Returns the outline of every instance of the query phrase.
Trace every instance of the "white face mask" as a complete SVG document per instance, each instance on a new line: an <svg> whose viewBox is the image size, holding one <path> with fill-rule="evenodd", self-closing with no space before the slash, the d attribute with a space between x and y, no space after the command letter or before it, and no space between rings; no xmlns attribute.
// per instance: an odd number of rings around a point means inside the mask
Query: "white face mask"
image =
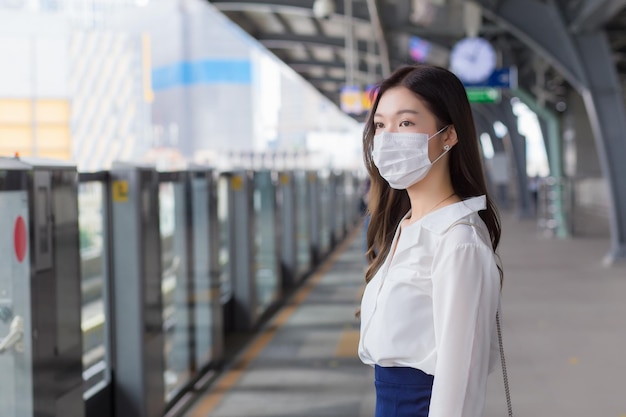
<svg viewBox="0 0 626 417"><path fill-rule="evenodd" d="M432 165L445 155L451 149L447 144L443 152L432 164L428 156L428 141L446 129L448 125L429 137L426 133L408 133L384 132L374 136L372 158L381 175L393 189L405 189L422 180L428 173Z"/></svg>

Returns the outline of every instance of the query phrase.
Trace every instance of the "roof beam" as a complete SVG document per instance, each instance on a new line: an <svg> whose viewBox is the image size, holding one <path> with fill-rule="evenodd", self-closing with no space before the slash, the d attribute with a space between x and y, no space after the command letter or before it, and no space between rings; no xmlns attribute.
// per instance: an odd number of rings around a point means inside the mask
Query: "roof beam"
<svg viewBox="0 0 626 417"><path fill-rule="evenodd" d="M413 25L401 25L388 29L397 34L406 33L412 35L422 37L428 40L433 37L440 38L449 38L455 40L457 40L466 36L465 29L462 27L440 27L436 26L428 27L420 27ZM507 30L496 24L482 24L480 31L480 35L487 36L493 36L507 33Z"/></svg>
<svg viewBox="0 0 626 417"><path fill-rule="evenodd" d="M290 60L288 59L283 61L290 66L290 67L299 72L301 71L305 71L310 68L345 69L345 64L341 61L329 61L307 60ZM367 73L368 67L366 62L362 60L359 60L358 70L363 73Z"/></svg>
<svg viewBox="0 0 626 417"><path fill-rule="evenodd" d="M262 32L258 25L253 20L243 13L238 13L236 17L238 26L247 32L252 36L255 37ZM225 15L231 19L233 19L232 15L230 16L227 14Z"/></svg>
<svg viewBox="0 0 626 417"><path fill-rule="evenodd" d="M321 35L325 36L325 31L318 18L311 18L311 20L316 29L317 33ZM337 52L337 50L333 50L333 54L336 60L339 61L341 60Z"/></svg>
<svg viewBox="0 0 626 417"><path fill-rule="evenodd" d="M312 8L312 1L301 0L299 6L295 6L293 0L219 0L210 2L218 9L223 12L234 11L250 11L264 13L278 13L288 15L296 15L306 17L315 18ZM370 24L369 16L366 9L364 14L360 8L355 8L353 15L353 19L359 23ZM343 6L338 4L337 11L331 18L343 19Z"/></svg>
<svg viewBox="0 0 626 417"><path fill-rule="evenodd" d="M328 75L322 77L311 77L303 76L307 81L315 85L326 83L335 83L337 86L337 91L347 83L345 77L336 77ZM355 72L355 78L366 83L369 76L367 73Z"/></svg>
<svg viewBox="0 0 626 417"><path fill-rule="evenodd" d="M384 78L388 77L390 74L390 61L389 50L379 14L376 0L367 0L367 5L370 17L370 20L373 26L374 32L380 55L382 70L382 74Z"/></svg>
<svg viewBox="0 0 626 417"><path fill-rule="evenodd" d="M571 22L569 26L571 31L575 33L586 32L590 32L603 27L611 19L626 6L626 0L587 0L581 4L580 10Z"/></svg>
<svg viewBox="0 0 626 417"><path fill-rule="evenodd" d="M257 40L270 49L275 48L290 48L295 45L329 47L345 49L345 40L342 38L338 38L316 35L282 34L264 34L260 34ZM357 48L360 53L368 53L367 42L360 40L357 41ZM380 59L378 55L376 59Z"/></svg>
<svg viewBox="0 0 626 417"><path fill-rule="evenodd" d="M489 9L489 0L478 0L483 6L483 12L489 19L498 23L523 42L536 53L543 57L555 68L564 75L570 84L581 92L588 84L587 77L573 38L568 29L560 10L554 1L530 0L503 0L498 10Z"/></svg>
<svg viewBox="0 0 626 417"><path fill-rule="evenodd" d="M274 13L275 18L278 20L283 27L284 28L284 32L290 35L293 35L293 32L289 23L286 18L282 15L278 13ZM306 51L307 55L308 53L309 58L314 58L314 57L310 49L311 48L305 47ZM259 37L258 33L255 37L257 38Z"/></svg>
<svg viewBox="0 0 626 417"><path fill-rule="evenodd" d="M293 31L292 32L291 27L287 21L283 16L282 14L277 13L273 13L274 17L278 20L283 27L284 31L285 32L290 34L294 32Z"/></svg>

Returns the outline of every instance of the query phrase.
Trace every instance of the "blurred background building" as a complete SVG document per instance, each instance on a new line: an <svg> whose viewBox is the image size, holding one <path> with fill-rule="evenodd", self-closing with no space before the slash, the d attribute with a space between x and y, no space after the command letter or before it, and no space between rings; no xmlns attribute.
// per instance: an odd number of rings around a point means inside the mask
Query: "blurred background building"
<svg viewBox="0 0 626 417"><path fill-rule="evenodd" d="M7 0L0 3L0 54L5 57L0 68L0 154L53 158L74 161L82 172L107 169L114 160L140 161L155 164L160 168L176 168L195 162L220 166L240 163L303 164L313 167L360 164L360 125L242 30L227 19L207 2L198 0L43 0L31 1Z"/></svg>

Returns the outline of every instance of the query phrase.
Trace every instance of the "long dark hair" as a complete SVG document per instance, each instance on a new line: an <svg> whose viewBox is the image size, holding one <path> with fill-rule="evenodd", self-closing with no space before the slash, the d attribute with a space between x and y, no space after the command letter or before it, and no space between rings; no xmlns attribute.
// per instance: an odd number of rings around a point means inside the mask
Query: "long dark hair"
<svg viewBox="0 0 626 417"><path fill-rule="evenodd" d="M462 199L486 194L487 208L479 213L489 232L492 246L495 254L500 240L501 226L497 208L488 194L480 154L479 146L471 108L464 87L458 78L448 70L439 67L426 65L414 65L399 68L389 77L381 82L377 90L377 94L365 125L363 137L364 162L371 178L370 196L368 209L371 218L367 234L367 258L370 264L365 276L367 283L373 277L389 253L394 234L401 219L411 207L407 191L392 189L381 176L372 159L373 138L375 134L374 117L380 99L390 88L402 86L415 93L435 116L438 130L448 125L454 125L457 135L458 143L449 150L449 171L453 190Z"/></svg>

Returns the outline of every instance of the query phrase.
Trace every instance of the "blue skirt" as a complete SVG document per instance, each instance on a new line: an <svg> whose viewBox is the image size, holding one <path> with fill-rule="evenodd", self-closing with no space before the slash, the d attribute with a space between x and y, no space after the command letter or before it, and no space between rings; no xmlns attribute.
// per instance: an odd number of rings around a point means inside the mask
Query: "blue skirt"
<svg viewBox="0 0 626 417"><path fill-rule="evenodd" d="M381 367L376 364L375 369L376 407L375 417L428 417L429 407L431 396L434 377L414 368L404 367Z"/></svg>

